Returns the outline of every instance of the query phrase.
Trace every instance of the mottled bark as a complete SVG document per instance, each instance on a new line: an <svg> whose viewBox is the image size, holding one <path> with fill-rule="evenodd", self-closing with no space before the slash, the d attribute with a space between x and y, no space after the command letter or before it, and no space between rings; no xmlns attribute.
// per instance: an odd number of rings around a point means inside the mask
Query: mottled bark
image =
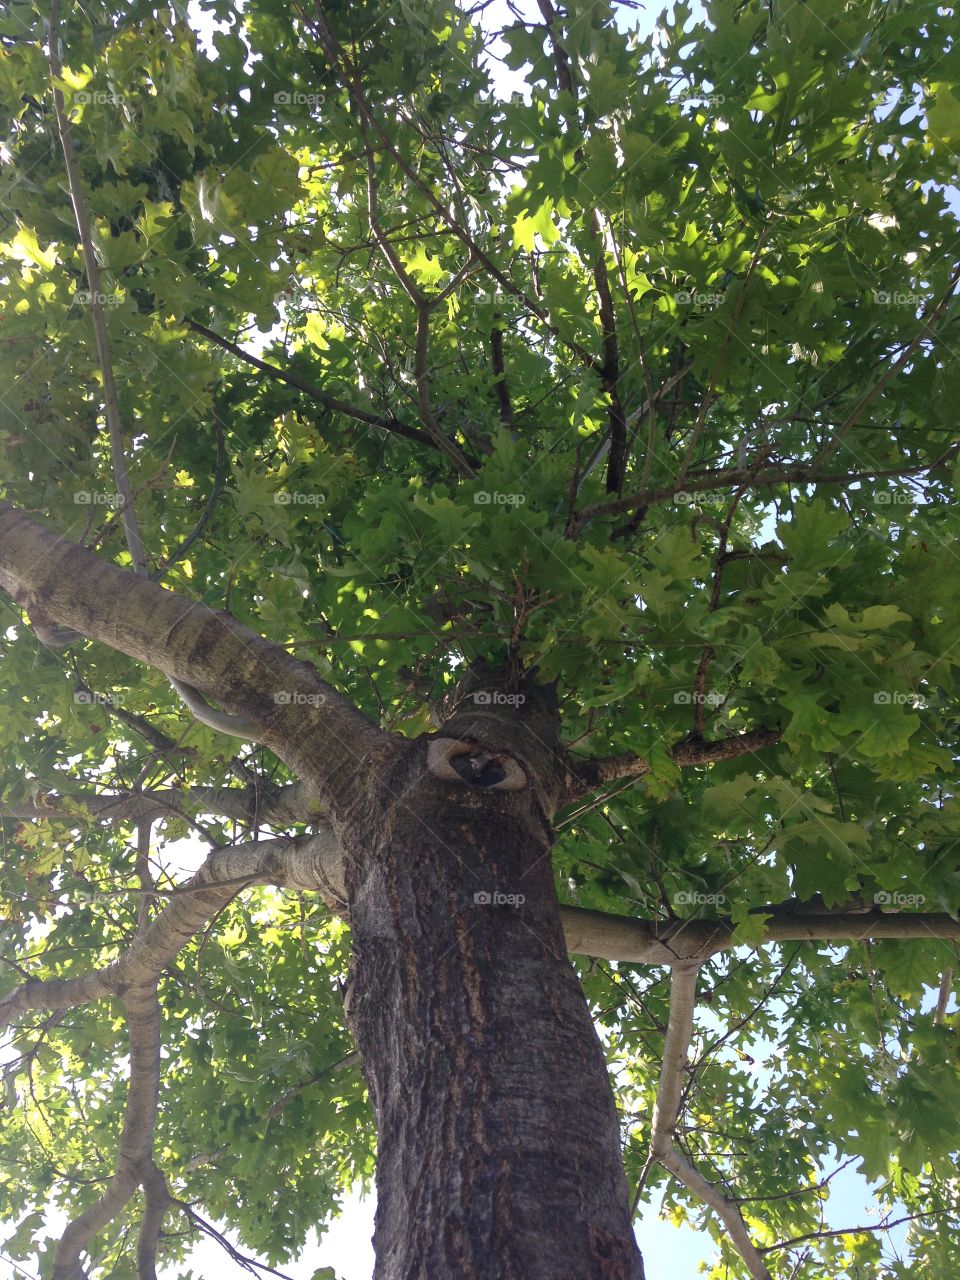
<svg viewBox="0 0 960 1280"><path fill-rule="evenodd" d="M354 960L347 1010L376 1113L379 1136L376 1280L558 1280L639 1280L642 1267L631 1227L617 1116L601 1049L582 991L567 958L551 862L550 818L563 782L550 701L527 685L519 708L498 700L518 693L487 679L484 704L462 699L429 750L425 740L411 743L372 784L368 800L343 829Z"/></svg>

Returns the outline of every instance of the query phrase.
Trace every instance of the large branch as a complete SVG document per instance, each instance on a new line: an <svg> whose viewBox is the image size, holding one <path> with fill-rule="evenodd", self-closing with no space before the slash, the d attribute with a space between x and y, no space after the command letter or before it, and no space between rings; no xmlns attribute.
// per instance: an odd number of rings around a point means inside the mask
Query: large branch
<svg viewBox="0 0 960 1280"><path fill-rule="evenodd" d="M671 966L684 963L701 963L714 954L736 946L734 923L728 917L715 920L692 919L663 921L625 917L592 910L562 906L562 920L569 952L620 962ZM795 902L758 908L751 914L768 916L760 944L790 941L858 942L868 939L939 939L960 943L960 921L947 913L901 913L876 910L820 911L811 904Z"/></svg>
<svg viewBox="0 0 960 1280"><path fill-rule="evenodd" d="M208 814L220 815L243 823L285 826L294 823L313 823L323 816L315 792L302 782L279 787L262 789L256 785L241 787L206 787L174 788L113 794L99 793L37 793L33 800L0 806L0 816L25 821L47 818L60 821L76 821L81 813L102 820L129 822L153 820L185 812L191 815Z"/></svg>
<svg viewBox="0 0 960 1280"><path fill-rule="evenodd" d="M377 728L345 698L322 680L313 665L294 659L286 650L256 634L226 613L213 610L110 563L48 529L6 503L0 502L0 587L27 609L33 608L88 637L111 646L220 702L232 714L238 714L257 726L257 739L275 751L299 777L316 777L327 811L337 811L344 794L353 794L354 775L371 759L382 758L390 749L391 737Z"/></svg>
<svg viewBox="0 0 960 1280"><path fill-rule="evenodd" d="M171 894L171 899L157 917L142 930L118 959L103 968L70 979L28 980L0 1000L0 1027L30 1010L61 1011L102 998L121 995L130 988L154 982L187 942L239 892L250 886L271 884L322 892L337 909L344 909L344 887L341 850L330 828L326 825L318 835L285 840L279 839L235 846L213 852L192 879Z"/></svg>
<svg viewBox="0 0 960 1280"><path fill-rule="evenodd" d="M196 932L244 888L266 884L320 893L331 908L342 914L346 911L343 853L331 826L321 821L315 835L252 842L214 851L190 881L173 891L165 908L116 961L100 970L69 979L27 980L0 1001L0 1026L31 1010L56 1012L124 992L129 986L153 981ZM568 952L620 962L672 966L703 962L712 955L735 946L735 925L728 919L659 921L626 917L562 905L561 916ZM960 941L960 922L945 913L889 913L876 910L828 911L816 902L790 901L754 911L767 917L762 942L929 938Z"/></svg>

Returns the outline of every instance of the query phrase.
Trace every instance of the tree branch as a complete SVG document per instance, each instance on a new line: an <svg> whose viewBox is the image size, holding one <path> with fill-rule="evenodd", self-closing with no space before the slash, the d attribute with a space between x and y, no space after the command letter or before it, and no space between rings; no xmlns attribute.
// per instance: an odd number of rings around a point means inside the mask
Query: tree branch
<svg viewBox="0 0 960 1280"><path fill-rule="evenodd" d="M324 794L321 798L328 812L352 794L358 768L365 760L384 758L392 748L392 738L370 722L351 702L322 680L313 665L293 658L284 648L261 637L228 615L178 595L104 560L33 521L8 503L0 503L0 586L24 607L38 606L46 614L86 636L113 647L214 698L255 725L257 740L272 748L299 777L315 777Z"/></svg>
<svg viewBox="0 0 960 1280"><path fill-rule="evenodd" d="M653 1114L649 1155L641 1180L641 1190L648 1167L658 1162L685 1185L702 1201L714 1209L726 1227L732 1242L744 1261L754 1280L771 1280L771 1276L750 1237L736 1201L728 1198L704 1178L678 1150L675 1143L676 1128L682 1097L695 1009L698 966L683 964L674 967L671 977L670 1011L665 1040L659 1087Z"/></svg>
<svg viewBox="0 0 960 1280"><path fill-rule="evenodd" d="M203 324L187 319L186 324L188 328L259 371L300 391L312 399L335 411L355 420L421 444L437 447L435 441L425 432L398 419L392 414L378 414L351 404L321 389L303 378L265 362Z"/></svg>
<svg viewBox="0 0 960 1280"><path fill-rule="evenodd" d="M169 903L136 937L116 960L99 970L66 979L29 979L0 1000L0 1026L7 1025L22 1013L34 1010L56 1012L154 983L169 962L203 926L247 886L267 884L321 892L342 914L346 909L341 849L327 824L317 835L244 844L214 851L191 879L172 892Z"/></svg>
<svg viewBox="0 0 960 1280"><path fill-rule="evenodd" d="M759 751L776 744L782 735L780 730L758 729L715 741L706 741L696 736L692 736L674 745L670 752L673 762L681 767L702 766L732 759ZM571 759L570 779L564 797L565 804L611 782L631 778L640 778L652 770L649 761L644 757L632 754L590 759Z"/></svg>
<svg viewBox="0 0 960 1280"><path fill-rule="evenodd" d="M40 792L31 801L9 805L0 805L0 816L25 821L44 818L70 822L77 820L76 805L92 817L103 820L135 822L153 820L188 810L194 814L210 813L224 816L243 823L283 826L293 823L310 823L320 819L323 811L313 790L301 782L281 787L200 787L128 792L109 794Z"/></svg>
<svg viewBox="0 0 960 1280"><path fill-rule="evenodd" d="M705 473L692 473L683 481L676 480L663 487L641 490L620 498L596 503L584 508L574 516L568 536L575 537L590 520L598 516L621 514L638 507L645 507L671 500L678 495L734 489L747 485L753 487L771 487L783 484L796 486L835 484L847 487L864 481L882 479L900 479L931 472L942 467L955 458L960 446L954 445L936 461L908 467L855 472L823 473L814 469L812 465L776 466L754 472L740 468L727 468Z"/></svg>
<svg viewBox="0 0 960 1280"><path fill-rule="evenodd" d="M152 1167L153 1134L157 1111L160 1076L160 1012L155 982L130 987L123 999L128 1033L130 1068L128 1093L115 1171L101 1197L70 1223L63 1232L54 1255L53 1280L86 1280L80 1256L88 1242L124 1208Z"/></svg>
<svg viewBox="0 0 960 1280"><path fill-rule="evenodd" d="M671 966L689 962L702 963L713 954L735 947L735 924L727 917L711 920L690 918L666 921L625 917L587 909L564 906L560 909L569 952L620 962ZM960 921L947 913L905 913L858 909L824 912L798 900L774 906L754 908L750 914L770 916L758 945L788 941L859 942L868 939L931 938L960 943Z"/></svg>

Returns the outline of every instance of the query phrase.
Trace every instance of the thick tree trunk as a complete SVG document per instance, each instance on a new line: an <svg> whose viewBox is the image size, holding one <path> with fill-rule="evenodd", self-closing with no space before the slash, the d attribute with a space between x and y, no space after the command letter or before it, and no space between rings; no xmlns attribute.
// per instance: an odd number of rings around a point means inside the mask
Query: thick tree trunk
<svg viewBox="0 0 960 1280"><path fill-rule="evenodd" d="M599 1040L567 955L554 888L549 821L559 784L553 711L529 686L521 708L493 702L499 692L488 678L489 704L458 708L437 739L412 743L375 782L364 806L344 832L354 960L347 1010L374 1105L379 1135L376 1280L638 1280L643 1271L631 1227L616 1111Z"/></svg>

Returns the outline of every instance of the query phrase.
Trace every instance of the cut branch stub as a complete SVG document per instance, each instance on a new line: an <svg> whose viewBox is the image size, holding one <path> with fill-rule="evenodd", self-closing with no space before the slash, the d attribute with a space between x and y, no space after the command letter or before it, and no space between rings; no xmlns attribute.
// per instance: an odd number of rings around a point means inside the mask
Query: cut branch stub
<svg viewBox="0 0 960 1280"><path fill-rule="evenodd" d="M427 769L433 775L446 780L510 791L532 788L548 821L556 811L568 774L560 746L556 690L550 685L537 685L533 672L514 672L477 660L462 672L456 683L432 709L432 718L440 734L428 746ZM452 742L462 744L454 755L447 756ZM461 754L475 759L456 761ZM437 743L447 743L447 750L441 751ZM442 758L442 773L434 767Z"/></svg>
<svg viewBox="0 0 960 1280"><path fill-rule="evenodd" d="M470 786L505 791L519 790L527 786L527 776L518 761L504 751L491 751L475 740L441 737L429 742L426 767L437 778Z"/></svg>

